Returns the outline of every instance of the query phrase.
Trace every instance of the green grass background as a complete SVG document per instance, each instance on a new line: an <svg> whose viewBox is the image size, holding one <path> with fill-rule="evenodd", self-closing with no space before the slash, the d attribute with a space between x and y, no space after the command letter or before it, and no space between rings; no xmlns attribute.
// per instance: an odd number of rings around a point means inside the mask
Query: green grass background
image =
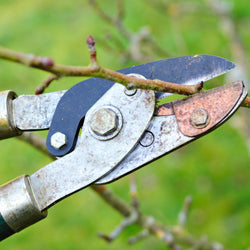
<svg viewBox="0 0 250 250"><path fill-rule="evenodd" d="M194 201L187 225L189 232L196 237L206 236L213 241L219 241L229 249L247 249L250 245L250 184L250 160L244 136L228 122L212 133L138 171L136 175L141 209L145 214L149 214L167 225L174 225L177 221L177 216L186 195L192 195ZM129 60L125 62L121 60L120 54L128 48L128 44L111 25L105 23L85 1L73 0L69 1L29 0L0 0L0 45L16 50L54 58L59 64L88 65L89 61L85 39L90 32L97 40L98 58L103 66L116 69L132 65L136 62ZM0 245L0 249L142 249L165 249L165 244L153 236L131 247L126 243L128 237L138 233L140 229L136 226L131 226L116 240L111 245L96 237L97 232L110 233L121 220L121 216L106 204L88 188L61 202L49 210L48 218L3 241ZM132 1L126 0L125 5L126 15L124 21L126 27L135 32L143 26L149 27L159 44L177 56L189 54L212 54L231 59L230 42L222 33L219 27L217 16L206 12L206 4L202 1L184 1L191 3L199 3L202 7L201 11L193 14L183 14L179 20L187 49L180 52L173 39L174 33L171 24L168 8L159 12L152 8L150 1ZM9 139L0 142L0 184L23 174L31 174L51 161L46 156L26 144L15 139ZM0 61L0 90L12 89L19 94L31 94L47 75L46 73L9 62ZM235 20L248 57L250 52L250 5L248 0L229 1L234 5L232 15ZM129 178L126 177L109 186L115 193L129 202ZM64 78L59 82L55 82L47 91L66 89L78 82L80 78ZM101 41L107 32L120 39L123 46L118 49L110 40L106 40L114 50L108 50ZM111 15L115 13L115 1L101 1L101 5ZM223 84L223 76L210 82L210 87L215 83ZM169 1L178 7L179 1ZM159 54L154 60L163 59Z"/></svg>

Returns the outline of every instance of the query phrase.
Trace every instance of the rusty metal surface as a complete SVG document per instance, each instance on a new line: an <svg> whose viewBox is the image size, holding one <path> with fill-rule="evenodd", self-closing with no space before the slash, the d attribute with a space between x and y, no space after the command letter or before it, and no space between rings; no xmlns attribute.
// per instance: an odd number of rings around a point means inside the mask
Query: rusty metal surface
<svg viewBox="0 0 250 250"><path fill-rule="evenodd" d="M76 148L73 152L46 166L39 170L30 177L32 188L35 196L39 204L40 209L45 209L64 197L89 185L104 175L118 165L121 160L132 150L149 124L153 115L155 103L154 91L138 90L136 94L132 96L127 96L124 92L124 87L119 84L115 84L88 112L86 116L81 135ZM118 135L112 139L105 141L101 141L92 136L89 130L92 115L99 109L106 105L113 106L120 110L123 118L123 125Z"/></svg>
<svg viewBox="0 0 250 250"><path fill-rule="evenodd" d="M210 118L209 113L205 110L201 108L198 108L193 110L190 116L190 120L192 125L197 128L202 128L206 127L209 123L210 122Z"/></svg>
<svg viewBox="0 0 250 250"><path fill-rule="evenodd" d="M242 84L243 90L241 96L240 95L238 102L237 100L237 104L233 107L232 108L228 114L217 124L215 125L215 129L218 125L219 126L222 124L232 116L242 104L243 103L245 99L248 94L248 92L247 88L242 81L237 81Z"/></svg>
<svg viewBox="0 0 250 250"><path fill-rule="evenodd" d="M129 173L170 152L186 143L191 141L196 138L184 136L179 130L176 119L174 115L169 116L165 117L164 116L154 117L151 122L145 133L146 135L150 132L154 137L154 141L146 147L139 143L133 151L111 172L96 182L96 184L103 184L111 182Z"/></svg>
<svg viewBox="0 0 250 250"><path fill-rule="evenodd" d="M66 91L60 91L39 95L22 95L17 98L13 101L13 114L17 128L24 131L33 130L48 129L49 127L57 105L59 101L63 95Z"/></svg>
<svg viewBox="0 0 250 250"><path fill-rule="evenodd" d="M113 170L105 176L98 180L95 184L103 184L111 182L129 173L170 152L200 137L201 133L194 137L185 135L180 131L178 122L175 115L169 115L171 109L171 105L163 105L156 109L155 115L145 133L146 137L149 132L153 135L154 138L153 143L147 144L150 146L144 147L146 146L139 142L135 149ZM213 130L219 126L233 115L245 98L247 94L247 91L242 82L238 82L227 86L224 86L219 89L208 91L212 94L213 92L217 98L222 96L221 101L225 101L223 96L231 92L232 97L230 97L236 101L231 100L227 106L227 111L223 111L217 110L224 113L215 125L214 123ZM204 94L208 97L208 99L204 98L203 103L204 103L208 100L213 100L208 92ZM205 135L204 130L207 132L212 129L207 127L203 129L203 135ZM189 98L190 103L192 99L197 100L197 96ZM211 106L217 103L208 103L206 105ZM144 140L144 134L141 139ZM164 117L164 109L166 115ZM189 110L183 110L186 112ZM189 111L191 115L192 111Z"/></svg>
<svg viewBox="0 0 250 250"><path fill-rule="evenodd" d="M236 104L242 95L244 86L242 82L238 81L233 83L198 94L189 98L186 98L173 102L173 106L174 112L176 116L179 128L182 133L187 136L196 136L201 134L207 131L213 127L226 117L230 111ZM192 113L198 109L202 109L206 111L209 117L209 119L206 126L194 126L192 119Z"/></svg>
<svg viewBox="0 0 250 250"><path fill-rule="evenodd" d="M166 116L173 115L174 113L172 102L164 104L163 104L156 107L154 115L157 116Z"/></svg>

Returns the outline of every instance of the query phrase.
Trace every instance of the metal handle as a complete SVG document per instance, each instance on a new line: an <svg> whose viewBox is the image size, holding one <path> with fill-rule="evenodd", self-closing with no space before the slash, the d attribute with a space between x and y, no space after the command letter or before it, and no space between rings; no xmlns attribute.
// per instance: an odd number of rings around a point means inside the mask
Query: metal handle
<svg viewBox="0 0 250 250"><path fill-rule="evenodd" d="M48 211L41 211L39 209L29 181L29 176L24 175L0 187L0 241L19 231L29 226L46 217Z"/></svg>
<svg viewBox="0 0 250 250"><path fill-rule="evenodd" d="M17 95L12 91L8 90L6 91L0 92L0 139L3 139L8 138L14 136L16 136L22 132L20 131L16 128L13 116L13 108L12 101Z"/></svg>

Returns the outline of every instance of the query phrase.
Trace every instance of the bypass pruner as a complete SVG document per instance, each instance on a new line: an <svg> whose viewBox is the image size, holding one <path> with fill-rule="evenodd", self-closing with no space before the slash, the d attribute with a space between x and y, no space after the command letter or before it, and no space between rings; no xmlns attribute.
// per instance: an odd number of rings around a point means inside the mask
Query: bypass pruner
<svg viewBox="0 0 250 250"><path fill-rule="evenodd" d="M49 129L46 145L50 153L58 157L55 161L45 166L30 176L24 175L15 179L0 187L0 241L46 217L48 208L64 198L92 184L103 184L111 182L186 144L214 130L233 115L247 95L246 89L243 82L239 81L188 97L160 105L156 104L169 93L156 93L150 90L128 90L122 85L98 78L92 78L75 85L70 90L44 94L38 96L30 95L17 96L13 91L0 92L0 140L19 135L25 131L29 131ZM227 60L219 57L207 55L194 55L158 61L123 69L118 71L127 74L131 74L135 77L151 79L157 79L180 84L194 84L211 79L232 69L236 66Z"/></svg>

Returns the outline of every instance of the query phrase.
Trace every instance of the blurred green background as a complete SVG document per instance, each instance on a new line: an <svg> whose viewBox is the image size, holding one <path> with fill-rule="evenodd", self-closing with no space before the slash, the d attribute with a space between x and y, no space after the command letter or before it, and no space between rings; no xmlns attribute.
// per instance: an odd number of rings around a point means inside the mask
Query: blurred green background
<svg viewBox="0 0 250 250"><path fill-rule="evenodd" d="M217 1L218 7L229 12L229 17L237 31L238 37L230 37L230 27L224 19L224 13L217 14L210 1L163 1L159 0L143 1L124 1L124 14L122 22L126 30L125 35L112 24L105 21L95 8L91 7L87 1L15 0L0 0L0 44L14 50L52 57L57 63L75 65L88 65L89 61L85 40L88 34L92 34L97 42L98 60L104 66L114 70L147 61L191 54L210 54L224 57L230 60L244 61L237 57L237 53L232 49L233 39L241 39L244 50L245 62L250 55L250 0ZM250 174L249 137L249 126L246 118L250 114L248 109L245 113L241 109L235 117L212 133L136 172L141 212L153 216L166 225L175 225L185 197L190 194L194 199L187 226L190 233L197 238L206 235L209 240L221 242L227 249L247 249L250 245ZM0 249L165 249L165 244L154 237L150 237L134 245L127 245L127 239L141 230L136 226L132 226L125 230L120 237L110 244L97 237L97 232L110 233L123 218L105 203L90 189L86 189L61 202L49 210L48 218L1 242ZM0 160L1 158L0 179L1 184L23 174L30 174L50 162L50 159L30 146L16 139L1 141ZM48 74L37 70L0 60L0 90L12 89L19 94L32 94L36 88ZM118 195L130 203L129 188L129 178L126 177L108 186ZM67 89L83 78L65 78L52 84L46 92ZM117 1L97 1L101 8L110 16L115 17L117 13ZM206 83L206 87L210 88L235 79L220 77ZM139 51L133 51L137 44L132 40L141 36ZM249 65L245 64L245 72L249 72Z"/></svg>

